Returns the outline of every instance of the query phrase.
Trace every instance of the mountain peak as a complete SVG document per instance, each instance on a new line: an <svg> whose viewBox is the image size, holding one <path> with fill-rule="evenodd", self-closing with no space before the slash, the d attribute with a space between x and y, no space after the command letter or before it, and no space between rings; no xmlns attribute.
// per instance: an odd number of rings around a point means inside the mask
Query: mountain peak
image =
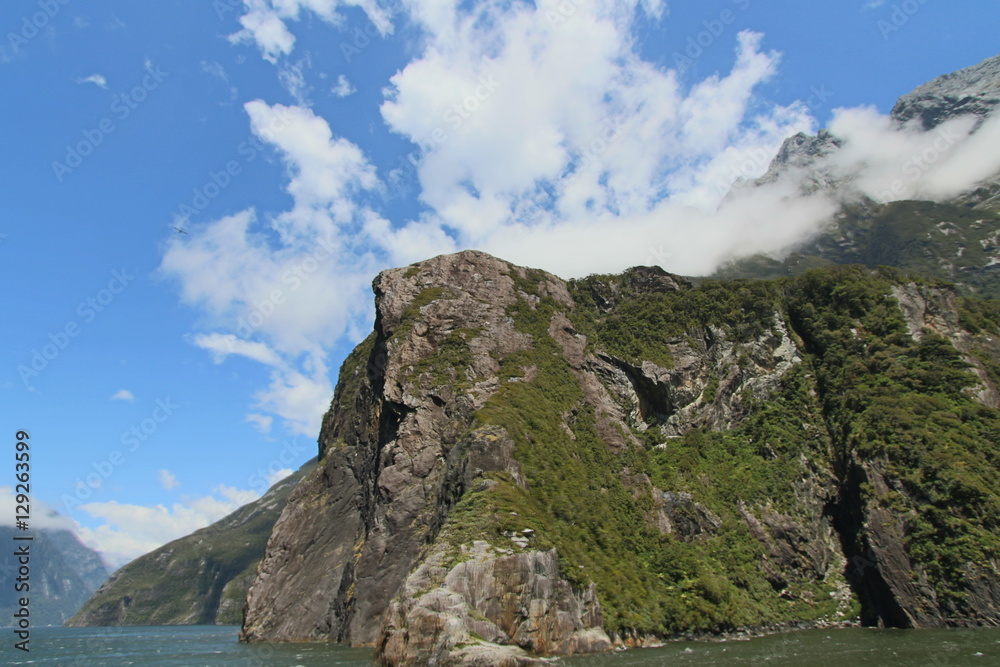
<svg viewBox="0 0 1000 667"><path fill-rule="evenodd" d="M973 66L938 77L900 98L890 114L900 124L919 118L923 128L929 130L952 118L963 115L976 115L982 120L1000 105L1000 56L995 56Z"/></svg>

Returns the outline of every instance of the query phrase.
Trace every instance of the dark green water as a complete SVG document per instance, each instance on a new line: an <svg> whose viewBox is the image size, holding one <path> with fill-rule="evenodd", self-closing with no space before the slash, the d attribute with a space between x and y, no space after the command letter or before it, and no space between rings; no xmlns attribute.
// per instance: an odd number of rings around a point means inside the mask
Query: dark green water
<svg viewBox="0 0 1000 667"><path fill-rule="evenodd" d="M555 661L565 667L621 667L745 665L862 666L917 666L948 667L1000 665L1000 629L910 631L855 629L805 631L744 641L672 643L664 647ZM37 628L32 631L30 654L15 650L10 629L1 629L0 664L119 667L129 665L159 667L241 666L268 667L371 666L371 651L323 644L242 645L237 642L237 627L188 627L122 628L81 629L77 628Z"/></svg>

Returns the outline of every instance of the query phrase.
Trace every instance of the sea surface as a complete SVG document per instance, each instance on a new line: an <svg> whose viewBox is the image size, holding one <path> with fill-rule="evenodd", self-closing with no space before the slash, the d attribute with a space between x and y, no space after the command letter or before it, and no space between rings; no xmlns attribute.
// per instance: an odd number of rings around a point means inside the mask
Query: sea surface
<svg viewBox="0 0 1000 667"><path fill-rule="evenodd" d="M1000 629L922 630L918 631L857 629L803 631L748 640L676 642L663 647L620 652L606 655L563 659L552 662L565 667L616 667L757 665L848 666L951 667L1000 665ZM237 627L221 626L129 628L77 628L45 627L32 629L29 654L15 649L11 628L0 628L0 665L118 666L178 667L227 666L268 667L371 666L371 651L326 644L245 645L237 642Z"/></svg>

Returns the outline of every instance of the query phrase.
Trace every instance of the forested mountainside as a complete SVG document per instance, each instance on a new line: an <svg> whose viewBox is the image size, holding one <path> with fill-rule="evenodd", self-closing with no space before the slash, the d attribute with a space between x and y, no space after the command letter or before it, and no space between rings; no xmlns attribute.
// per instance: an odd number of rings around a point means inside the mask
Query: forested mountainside
<svg viewBox="0 0 1000 667"><path fill-rule="evenodd" d="M440 664L528 660L531 655L584 652L678 633L859 618L864 624L910 627L998 623L998 402L1000 311L994 302L961 300L950 287L884 270L840 266L773 281L706 281L696 286L653 267L571 282L468 251L381 273L375 282L376 330L346 361L320 437L320 465L293 493L273 534L249 599L243 634L247 640L332 640L374 645L383 665L440 659Z"/></svg>

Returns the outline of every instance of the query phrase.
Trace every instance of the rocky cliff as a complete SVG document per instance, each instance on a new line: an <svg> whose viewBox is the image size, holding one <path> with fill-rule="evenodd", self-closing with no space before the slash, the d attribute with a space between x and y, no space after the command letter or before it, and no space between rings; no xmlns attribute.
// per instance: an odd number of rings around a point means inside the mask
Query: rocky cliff
<svg viewBox="0 0 1000 667"><path fill-rule="evenodd" d="M996 407L1000 310L988 302L972 306L947 288L864 269L836 268L772 282L690 282L651 267L569 283L541 271L518 267L482 253L467 251L384 272L375 279L375 330L345 361L320 437L319 466L296 487L276 524L247 599L242 636L247 641L327 640L374 646L381 665L529 664L538 656L592 652L676 634L849 621L904 627L1000 623L996 525L1000 511L1000 419Z"/></svg>
<svg viewBox="0 0 1000 667"><path fill-rule="evenodd" d="M303 477L316 467L312 460L295 473L275 484L259 499L242 507L213 524L172 542L132 561L115 572L65 624L74 627L218 624L237 625L242 621L242 608L268 538L289 495Z"/></svg>

